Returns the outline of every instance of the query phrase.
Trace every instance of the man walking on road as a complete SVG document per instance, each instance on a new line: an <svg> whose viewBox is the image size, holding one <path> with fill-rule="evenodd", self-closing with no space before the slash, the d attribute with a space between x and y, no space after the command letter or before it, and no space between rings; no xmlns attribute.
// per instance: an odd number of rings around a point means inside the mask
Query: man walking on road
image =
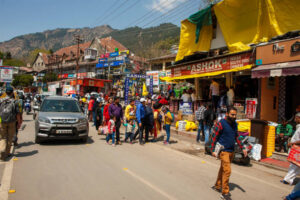
<svg viewBox="0 0 300 200"><path fill-rule="evenodd" d="M216 183L212 188L217 191L221 192L221 187L222 189L221 199L230 200L229 187L228 182L229 184L229 179L231 172L231 162L233 158L234 152L235 142L237 142L242 149L243 147L243 152L245 157L247 156L247 152L243 146L242 142L238 138L236 118L237 112L236 108L232 107L229 107L226 114L226 118L217 123L214 132L212 144L211 148L213 156L217 157L219 156L221 161L221 165L219 171ZM218 146L222 146L222 149L219 155L215 151L216 143Z"/></svg>
<svg viewBox="0 0 300 200"><path fill-rule="evenodd" d="M121 144L120 139L120 127L123 122L123 112L122 107L119 103L119 97L114 97L114 101L109 107L109 112L110 116L115 116L116 120L115 122L116 134L116 144Z"/></svg>
<svg viewBox="0 0 300 200"><path fill-rule="evenodd" d="M140 101L140 102L137 107L136 113L136 117L138 125L138 131L135 133L134 138L135 139L138 133L139 135L139 142L141 145L144 144L143 139L143 131L145 127L145 100L146 102L145 98L141 98Z"/></svg>
<svg viewBox="0 0 300 200"><path fill-rule="evenodd" d="M16 130L20 128L22 123L21 113L21 109L19 104L18 104L14 98L13 89L14 88L8 87L6 90L7 97L4 98L0 100L0 115L1 119L0 136L0 144L1 160L6 160L6 159L9 155L14 136L15 136L16 132Z"/></svg>

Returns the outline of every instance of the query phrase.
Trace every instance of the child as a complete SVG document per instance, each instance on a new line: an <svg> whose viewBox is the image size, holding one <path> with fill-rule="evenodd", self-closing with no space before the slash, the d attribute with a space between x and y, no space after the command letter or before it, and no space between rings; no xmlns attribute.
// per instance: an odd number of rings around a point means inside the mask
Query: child
<svg viewBox="0 0 300 200"><path fill-rule="evenodd" d="M165 127L167 138L165 142L163 143L167 145L168 143L169 145L170 135L170 127L173 120L172 114L171 113L167 107L166 106L163 110L164 114L164 119Z"/></svg>
<svg viewBox="0 0 300 200"><path fill-rule="evenodd" d="M108 133L106 139L107 144L109 144L109 140L112 139L112 145L115 146L115 133L116 129L115 124L116 118L113 114L112 116L111 114L110 119L108 123Z"/></svg>
<svg viewBox="0 0 300 200"><path fill-rule="evenodd" d="M130 138L130 144L132 144L133 139L135 131L136 124L135 126L134 121L135 120L130 119L132 120L130 120L126 123L124 125L126 128L126 130L124 142L127 142L127 139Z"/></svg>

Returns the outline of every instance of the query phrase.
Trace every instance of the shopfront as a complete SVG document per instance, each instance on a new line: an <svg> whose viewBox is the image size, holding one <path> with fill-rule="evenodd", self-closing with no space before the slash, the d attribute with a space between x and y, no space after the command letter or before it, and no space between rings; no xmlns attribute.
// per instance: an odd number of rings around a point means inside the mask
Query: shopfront
<svg viewBox="0 0 300 200"><path fill-rule="evenodd" d="M88 78L84 78L82 79L78 79L76 84L76 79L74 80L75 79L70 80L70 87L76 88L77 83L79 86L79 92L80 96L84 96L84 94L94 92L102 92L104 93L108 91L105 91L106 85L110 83L111 81L112 80L107 80Z"/></svg>
<svg viewBox="0 0 300 200"><path fill-rule="evenodd" d="M239 114L238 118L242 119L248 117L245 112L247 99L254 99L257 103L258 91L258 80L251 79L251 70L253 62L253 56L252 52L241 52L241 53L219 56L183 64L171 68L171 77L162 79L168 81L181 81L180 85L186 86L185 89L194 88L196 92L196 100L193 105L193 110L196 110L199 106L201 102L210 102L209 94L211 81L214 79L219 83L220 89L220 97L226 95L228 89L232 86L234 87L235 96L234 101L235 105L240 107L239 110ZM171 109L175 112L177 112L180 106L180 91L179 93L171 104ZM256 117L254 116L247 115L254 119Z"/></svg>
<svg viewBox="0 0 300 200"><path fill-rule="evenodd" d="M300 37L296 38L278 41L259 46L257 47L256 54L256 66L252 71L252 78L260 80L260 100L261 104L260 113L260 119L262 119L277 122L281 122L281 118L291 119L296 109L300 104L300 100L299 96L300 86Z"/></svg>

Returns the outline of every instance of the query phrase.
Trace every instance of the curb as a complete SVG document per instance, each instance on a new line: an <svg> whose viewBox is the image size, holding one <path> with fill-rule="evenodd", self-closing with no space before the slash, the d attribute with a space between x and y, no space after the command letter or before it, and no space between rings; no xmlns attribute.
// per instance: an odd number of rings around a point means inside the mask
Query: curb
<svg viewBox="0 0 300 200"><path fill-rule="evenodd" d="M176 130L176 129L173 125L171 128L171 134L181 135L182 136L194 139L196 140L197 134L197 132L193 131L192 132L184 131L180 131ZM288 168L285 168L271 164L258 161L252 160L250 161L256 164L260 165L277 170L283 171L284 172L288 172ZM180 141L177 137L176 140ZM204 147L202 143L201 146L203 146Z"/></svg>

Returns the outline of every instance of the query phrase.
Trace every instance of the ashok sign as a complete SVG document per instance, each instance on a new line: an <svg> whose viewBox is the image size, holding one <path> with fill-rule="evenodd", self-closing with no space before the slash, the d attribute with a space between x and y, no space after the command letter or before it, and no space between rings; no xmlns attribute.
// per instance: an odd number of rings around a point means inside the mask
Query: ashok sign
<svg viewBox="0 0 300 200"><path fill-rule="evenodd" d="M245 66L251 64L251 53L244 53L242 54L234 55L221 58L217 59L208 60L187 65L176 67L171 69L171 77L175 77L187 75L191 75L198 74L214 72L220 71L229 70Z"/></svg>

